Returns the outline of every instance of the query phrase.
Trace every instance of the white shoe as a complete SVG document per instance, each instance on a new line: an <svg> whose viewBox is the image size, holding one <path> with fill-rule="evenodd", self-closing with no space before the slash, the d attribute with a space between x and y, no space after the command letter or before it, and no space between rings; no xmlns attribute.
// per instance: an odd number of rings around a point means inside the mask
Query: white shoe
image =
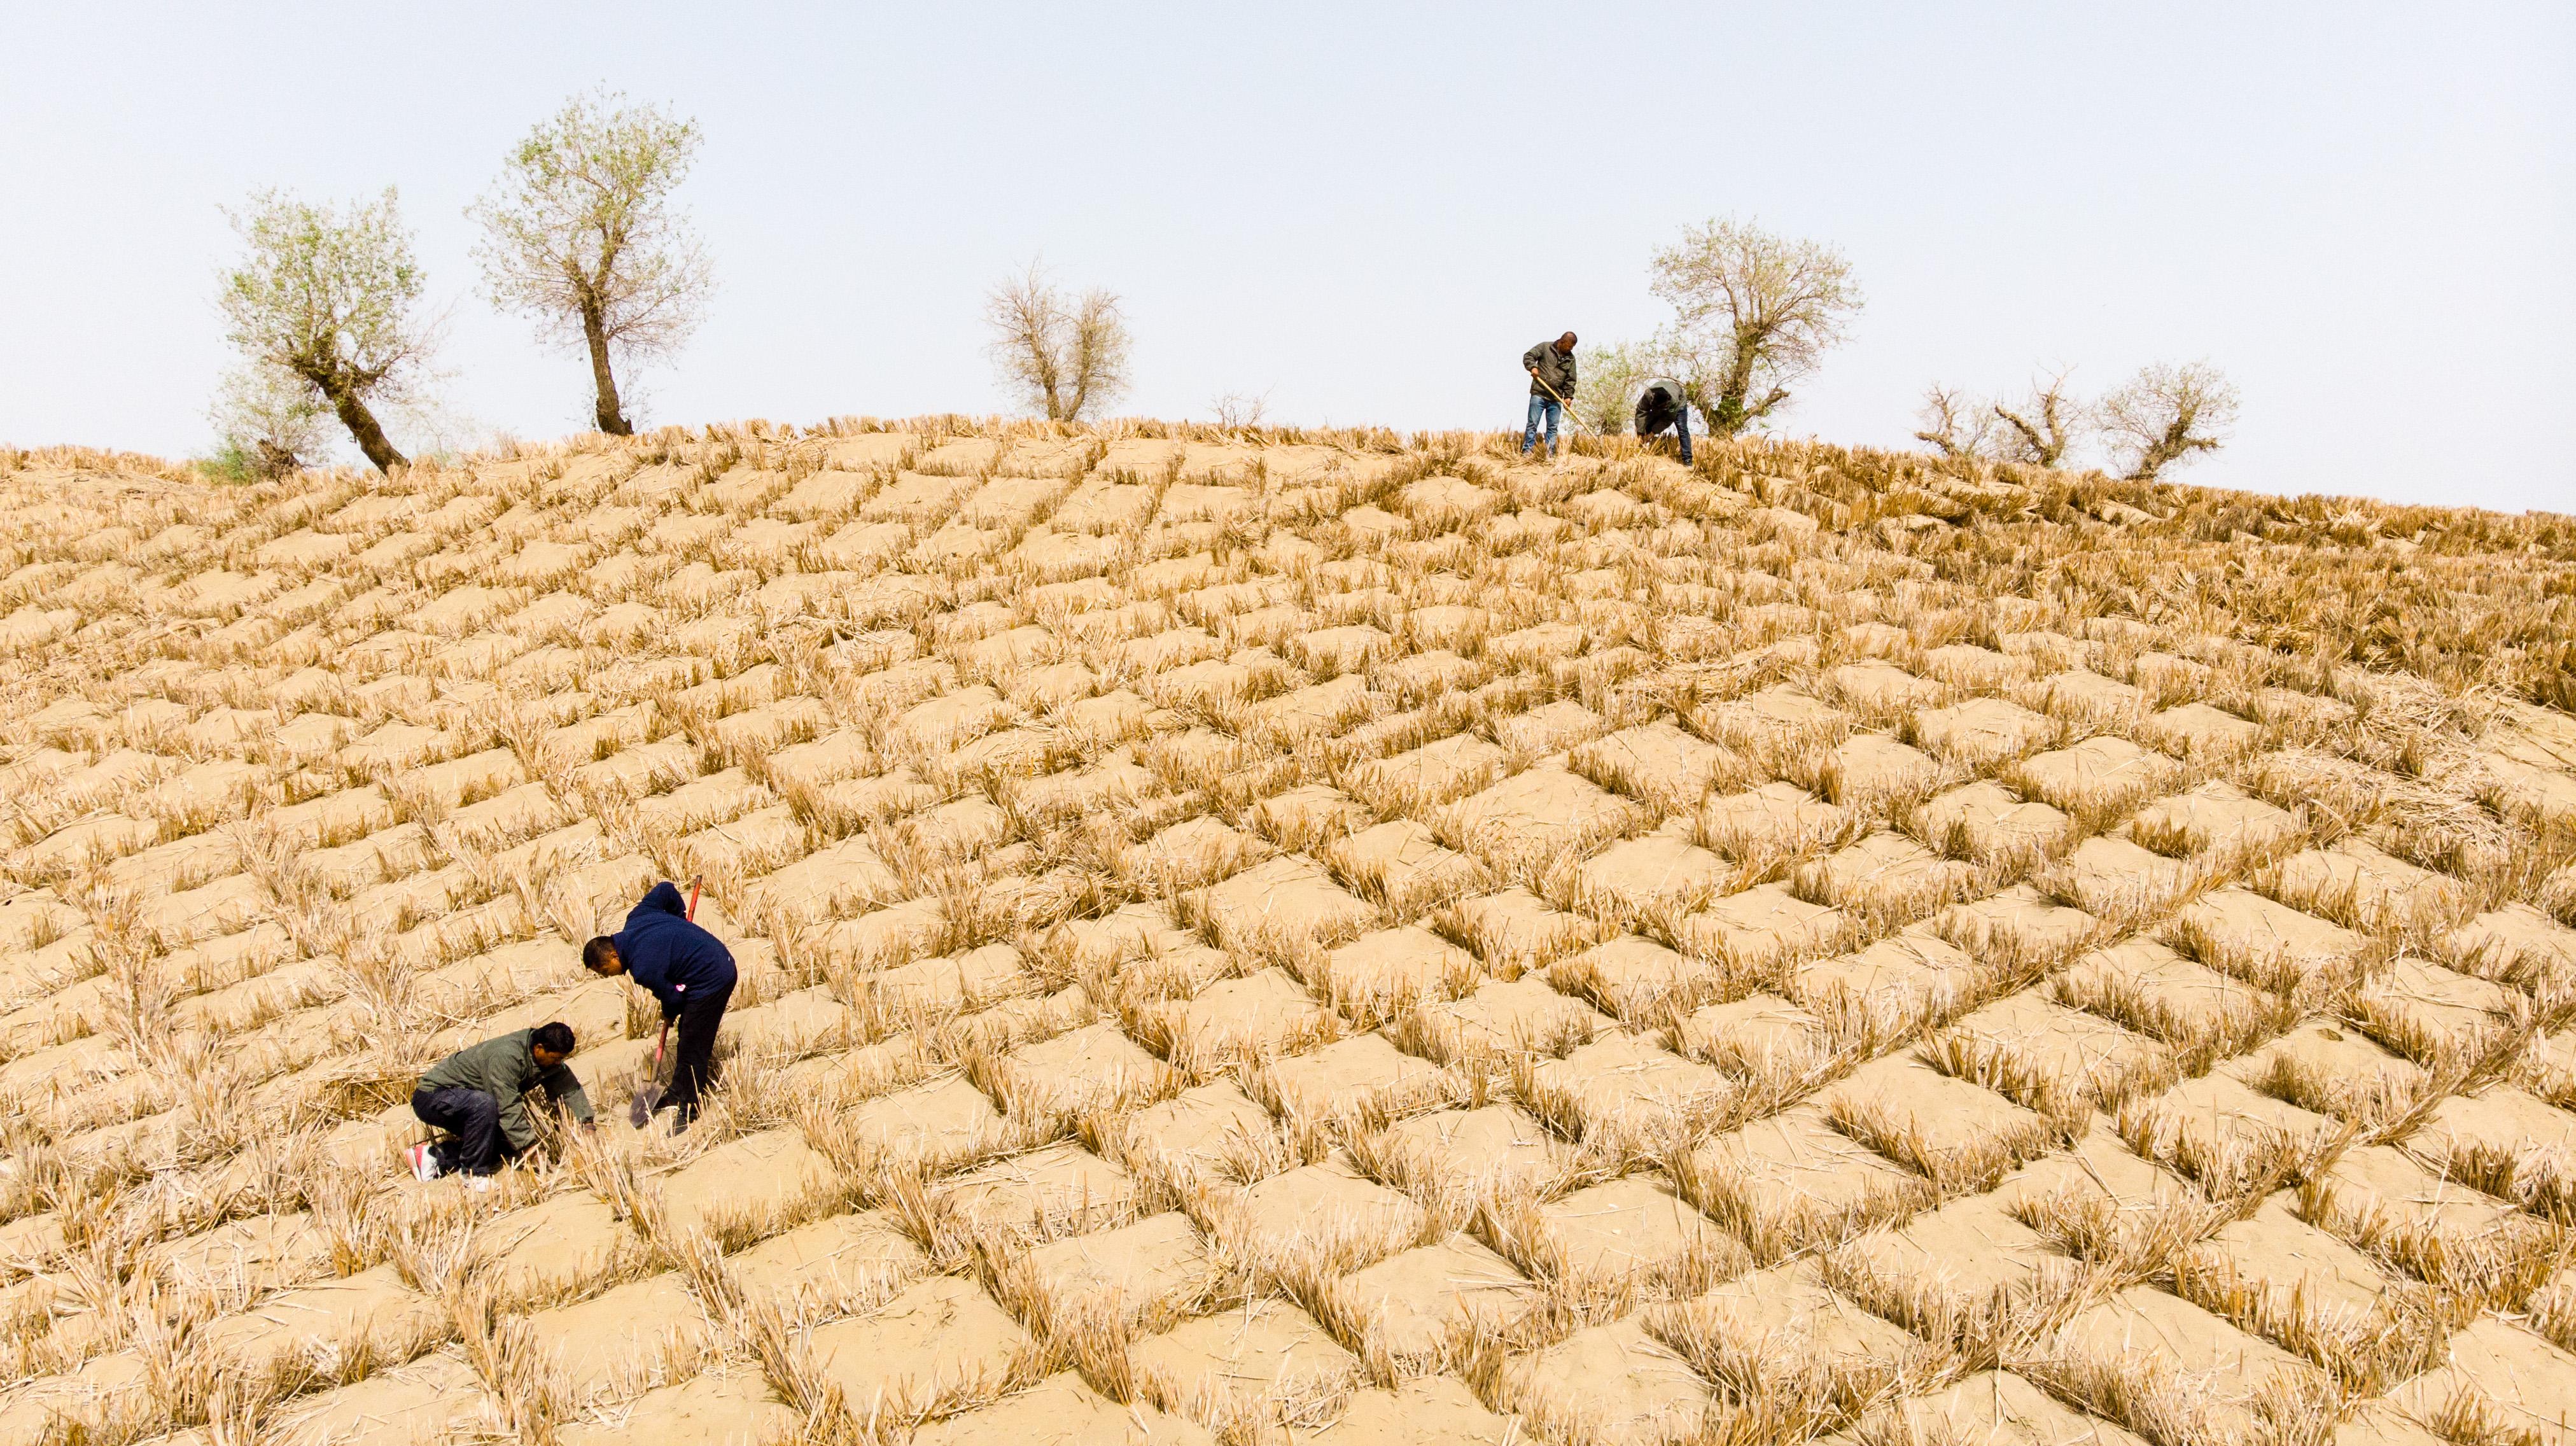
<svg viewBox="0 0 2576 1446"><path fill-rule="evenodd" d="M493 1187L493 1181L488 1177L476 1175L467 1175L462 1177L465 1187L472 1193L488 1193Z"/></svg>
<svg viewBox="0 0 2576 1446"><path fill-rule="evenodd" d="M431 1145L424 1143L409 1147L404 1153L416 1180L427 1182L436 1179L441 1173Z"/></svg>

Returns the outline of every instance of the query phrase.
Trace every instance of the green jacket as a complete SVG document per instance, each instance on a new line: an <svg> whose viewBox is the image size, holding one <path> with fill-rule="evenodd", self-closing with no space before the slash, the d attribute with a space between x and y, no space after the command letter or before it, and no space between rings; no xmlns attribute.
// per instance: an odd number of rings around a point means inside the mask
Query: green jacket
<svg viewBox="0 0 2576 1446"><path fill-rule="evenodd" d="M476 1044L447 1057L421 1077L420 1089L467 1088L491 1094L499 1104L499 1127L515 1151L524 1151L535 1143L535 1131L525 1109L525 1095L542 1085L551 1101L566 1107L577 1121L590 1122L595 1116L581 1084L567 1064L541 1070L534 1058L531 1042L534 1029L522 1029Z"/></svg>
<svg viewBox="0 0 2576 1446"><path fill-rule="evenodd" d="M1529 391L1534 396L1548 396L1550 387L1557 398L1568 404L1573 402L1577 386L1577 368L1575 352L1557 352L1552 338L1529 349L1522 358L1525 370L1536 372Z"/></svg>

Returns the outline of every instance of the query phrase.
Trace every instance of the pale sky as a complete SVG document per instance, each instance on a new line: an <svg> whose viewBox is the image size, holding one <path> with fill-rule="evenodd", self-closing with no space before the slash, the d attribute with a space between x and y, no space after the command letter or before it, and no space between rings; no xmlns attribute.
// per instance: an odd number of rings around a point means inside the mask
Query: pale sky
<svg viewBox="0 0 2576 1446"><path fill-rule="evenodd" d="M640 424L1002 409L977 316L992 281L1041 252L1062 281L1120 291L1136 332L1135 387L1119 413L1204 418L1221 392L1266 393L1274 422L1518 427L1522 348L1570 327L1592 342L1647 335L1664 313L1646 290L1649 255L1691 223L1730 213L1846 252L1869 304L1777 430L1852 444L1906 445L1925 383L2013 388L2040 366L2073 365L2078 390L2103 391L2149 360L2211 360L2241 387L2245 417L2231 447L2175 479L2267 490L2576 511L2576 5L2534 4L1558 6L35 5L0 2L0 442L201 453L212 444L204 408L228 357L211 295L236 243L218 209L266 186L337 201L397 185L446 327L447 403L480 427L551 438L587 424L586 366L482 302L463 208L492 181L507 146L574 92L605 84L696 118L707 139L684 195L723 284L694 343L641 376Z"/></svg>

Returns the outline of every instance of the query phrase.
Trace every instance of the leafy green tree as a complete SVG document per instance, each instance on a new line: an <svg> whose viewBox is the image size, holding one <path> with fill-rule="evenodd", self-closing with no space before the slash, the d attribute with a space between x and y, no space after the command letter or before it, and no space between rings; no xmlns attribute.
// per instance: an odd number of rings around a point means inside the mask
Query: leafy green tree
<svg viewBox="0 0 2576 1446"><path fill-rule="evenodd" d="M612 435L632 435L614 372L618 361L674 351L698 325L714 281L702 247L670 198L689 170L702 136L695 124L607 93L571 99L560 113L535 127L511 153L496 189L467 210L485 233L475 252L495 306L534 317L549 337L584 349L591 365L597 428Z"/></svg>
<svg viewBox="0 0 2576 1446"><path fill-rule="evenodd" d="M1843 339L1848 320L1864 303L1848 262L1837 250L1817 242L1781 238L1748 221L1718 219L1686 231L1681 242L1655 253L1652 292L1676 308L1675 323L1657 342L1685 361L1681 382L1712 433L1732 437L1761 422L1789 401L1791 386L1813 371L1824 352Z"/></svg>
<svg viewBox="0 0 2576 1446"><path fill-rule="evenodd" d="M388 187L377 200L334 211L273 192L260 193L230 219L248 249L241 263L220 275L218 305L228 324L228 338L253 369L285 374L336 415L370 463L385 471L407 460L388 439L370 404L400 399L429 354L431 335L413 314L424 281L399 216L396 191ZM251 384L274 385L274 374Z"/></svg>
<svg viewBox="0 0 2576 1446"><path fill-rule="evenodd" d="M1653 343L1619 342L1583 348L1572 410L1580 423L1598 433L1622 432L1630 427L1635 399L1645 381L1673 370L1674 359Z"/></svg>
<svg viewBox="0 0 2576 1446"><path fill-rule="evenodd" d="M232 480L248 481L272 479L321 462L328 445L326 425L332 411L312 388L296 375L272 364L253 361L235 367L224 376L209 414L218 435L212 470Z"/></svg>

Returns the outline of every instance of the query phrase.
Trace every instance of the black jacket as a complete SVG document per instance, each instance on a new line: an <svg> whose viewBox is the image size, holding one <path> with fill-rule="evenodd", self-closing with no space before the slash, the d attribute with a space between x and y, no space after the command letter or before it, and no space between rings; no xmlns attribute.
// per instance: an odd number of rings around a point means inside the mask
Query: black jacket
<svg viewBox="0 0 2576 1446"><path fill-rule="evenodd" d="M611 938L630 977L657 997L666 1021L678 1017L688 996L704 997L720 990L729 992L737 980L734 958L719 940L687 919L686 903L674 885L667 881L657 884L630 913L622 930Z"/></svg>
<svg viewBox="0 0 2576 1446"><path fill-rule="evenodd" d="M1529 349L1523 356L1524 369L1536 372L1530 391L1533 396L1547 396L1552 388L1556 398L1571 405L1576 389L1576 359L1573 351L1559 353L1552 339Z"/></svg>

